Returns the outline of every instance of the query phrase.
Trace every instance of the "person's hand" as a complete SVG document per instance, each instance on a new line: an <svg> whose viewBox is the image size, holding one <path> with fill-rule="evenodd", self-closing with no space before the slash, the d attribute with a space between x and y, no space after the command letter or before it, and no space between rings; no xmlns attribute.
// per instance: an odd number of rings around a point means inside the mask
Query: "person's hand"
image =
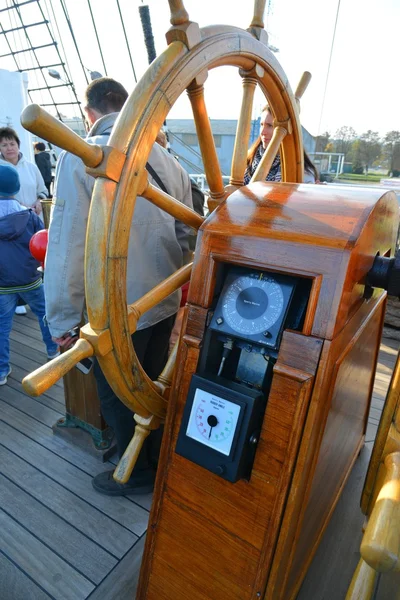
<svg viewBox="0 0 400 600"><path fill-rule="evenodd" d="M72 347L79 338L78 339L78 334L73 336L71 332L67 332L62 336L57 338L55 337L52 338L55 343L59 346L65 350L66 350Z"/></svg>
<svg viewBox="0 0 400 600"><path fill-rule="evenodd" d="M34 211L37 215L40 215L42 211L42 208L40 200L37 200L37 201L32 207Z"/></svg>

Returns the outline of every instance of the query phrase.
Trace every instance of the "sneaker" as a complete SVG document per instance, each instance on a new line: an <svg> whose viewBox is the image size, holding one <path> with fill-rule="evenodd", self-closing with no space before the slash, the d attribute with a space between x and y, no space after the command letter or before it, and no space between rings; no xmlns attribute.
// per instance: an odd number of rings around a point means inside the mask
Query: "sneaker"
<svg viewBox="0 0 400 600"><path fill-rule="evenodd" d="M6 375L2 376L0 376L0 386L3 385L5 385L7 383L7 379L11 372L12 372L12 368L10 366L8 373Z"/></svg>
<svg viewBox="0 0 400 600"><path fill-rule="evenodd" d="M53 353L47 353L47 357L50 361L51 360L59 356L60 355L60 351L61 350L57 349L58 350Z"/></svg>
<svg viewBox="0 0 400 600"><path fill-rule="evenodd" d="M113 479L113 471L108 471L100 473L92 479L92 485L96 491L105 495L113 496L136 495L151 493L154 489L155 471L145 470L134 475L124 484L120 484Z"/></svg>
<svg viewBox="0 0 400 600"><path fill-rule="evenodd" d="M26 315L27 313L26 307L22 305L21 306L17 306L15 309L15 314L22 315Z"/></svg>

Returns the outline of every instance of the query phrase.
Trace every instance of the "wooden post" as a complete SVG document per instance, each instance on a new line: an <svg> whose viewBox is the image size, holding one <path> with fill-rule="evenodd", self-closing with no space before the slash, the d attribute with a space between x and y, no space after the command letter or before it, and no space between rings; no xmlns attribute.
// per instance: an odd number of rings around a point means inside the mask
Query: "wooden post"
<svg viewBox="0 0 400 600"><path fill-rule="evenodd" d="M116 445L112 444L113 432L106 424L101 414L96 382L92 371L85 375L75 367L70 370L63 377L66 412L65 417L60 418L52 427L54 433L67 438L91 453L101 457L105 463L116 451ZM87 340L78 340L78 344L82 342Z"/></svg>

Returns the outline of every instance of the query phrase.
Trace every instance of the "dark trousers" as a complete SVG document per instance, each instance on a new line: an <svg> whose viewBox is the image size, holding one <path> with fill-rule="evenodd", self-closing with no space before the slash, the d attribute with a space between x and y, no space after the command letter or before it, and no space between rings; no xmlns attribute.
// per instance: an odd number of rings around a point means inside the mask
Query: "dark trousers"
<svg viewBox="0 0 400 600"><path fill-rule="evenodd" d="M175 314L151 327L137 331L132 336L133 346L144 371L154 381L162 371L167 361L170 335L175 321ZM122 456L134 433L135 424L132 411L122 402L117 397L109 385L97 361L95 361L94 371L102 414L106 422L114 431L119 456ZM161 444L162 430L158 429L151 432L144 444L136 464L134 471L148 469L156 466Z"/></svg>
<svg viewBox="0 0 400 600"><path fill-rule="evenodd" d="M46 187L48 192L48 198L52 198L51 188L52 180L50 181L46 181L45 184Z"/></svg>

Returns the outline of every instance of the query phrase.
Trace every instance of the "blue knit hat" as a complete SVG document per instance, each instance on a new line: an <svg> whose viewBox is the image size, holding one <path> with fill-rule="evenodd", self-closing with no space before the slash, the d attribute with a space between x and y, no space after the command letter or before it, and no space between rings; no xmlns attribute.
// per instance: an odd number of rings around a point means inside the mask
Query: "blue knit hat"
<svg viewBox="0 0 400 600"><path fill-rule="evenodd" d="M19 192L20 188L20 181L19 176L17 171L14 167L6 165L0 165L0 197L12 197Z"/></svg>

